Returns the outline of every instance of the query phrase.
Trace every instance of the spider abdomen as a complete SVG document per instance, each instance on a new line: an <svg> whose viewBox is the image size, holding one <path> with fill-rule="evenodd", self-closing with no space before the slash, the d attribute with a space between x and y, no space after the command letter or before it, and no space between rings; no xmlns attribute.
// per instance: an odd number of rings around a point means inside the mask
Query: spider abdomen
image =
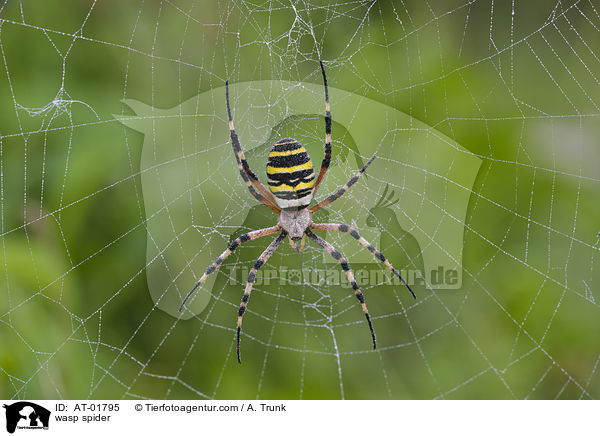
<svg viewBox="0 0 600 436"><path fill-rule="evenodd" d="M311 202L314 183L314 172L311 158L304 147L297 141L291 138L283 138L274 144L269 154L266 170L269 188L275 197L279 207L286 210L298 210L307 207Z"/></svg>

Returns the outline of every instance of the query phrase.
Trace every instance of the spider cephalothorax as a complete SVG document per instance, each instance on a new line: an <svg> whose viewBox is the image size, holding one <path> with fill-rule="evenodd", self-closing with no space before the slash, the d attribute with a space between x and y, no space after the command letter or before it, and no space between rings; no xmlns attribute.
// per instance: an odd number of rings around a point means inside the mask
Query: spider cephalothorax
<svg viewBox="0 0 600 436"><path fill-rule="evenodd" d="M348 233L398 276L411 293L416 298L411 288L384 256L360 235L357 230L345 224L317 224L312 222L312 214L340 197L355 183L376 157L371 157L363 167L341 188L312 207L308 207L316 194L327 172L331 159L331 115L326 74L322 62L320 64L324 83L326 111L325 116L325 153L316 181L311 158L303 146L297 141L291 138L284 138L276 142L270 151L266 168L269 192L250 168L240 144L238 136L234 128L229 100L228 82L226 82L226 101L229 123L231 142L241 176L251 193L256 199L279 215L279 220L276 226L253 231L242 235L233 241L230 245L210 266L186 296L181 304L180 311L193 293L222 263L241 243L276 233L280 233L263 252L249 273L247 284L238 311L237 334L237 359L241 364L240 341L242 320L258 270L263 266L286 237L290 237L290 243L295 247L291 240L302 240L299 251L304 247L304 237L307 236L339 262L350 283L367 319L372 338L373 348L376 348L376 339L369 313L362 294L346 261L340 252L312 231L332 231Z"/></svg>
<svg viewBox="0 0 600 436"><path fill-rule="evenodd" d="M310 210L304 208L302 209L292 211L282 210L279 217L278 225L286 232L292 240L297 240L303 237L307 229L309 229L312 222Z"/></svg>

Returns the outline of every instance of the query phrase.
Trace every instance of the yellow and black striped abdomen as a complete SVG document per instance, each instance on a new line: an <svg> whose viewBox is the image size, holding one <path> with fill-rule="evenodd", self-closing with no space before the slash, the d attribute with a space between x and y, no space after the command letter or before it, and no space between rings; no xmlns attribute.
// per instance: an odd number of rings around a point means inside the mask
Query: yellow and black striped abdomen
<svg viewBox="0 0 600 436"><path fill-rule="evenodd" d="M284 138L275 143L269 154L266 170L269 188L275 197L279 207L289 210L295 210L307 207L311 203L314 180L314 172L311 159L305 148L298 142L291 138Z"/></svg>

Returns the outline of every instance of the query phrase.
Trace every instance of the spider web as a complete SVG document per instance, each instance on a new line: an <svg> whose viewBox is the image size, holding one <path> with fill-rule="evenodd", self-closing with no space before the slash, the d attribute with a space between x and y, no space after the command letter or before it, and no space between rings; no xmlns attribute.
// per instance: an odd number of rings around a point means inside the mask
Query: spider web
<svg viewBox="0 0 600 436"><path fill-rule="evenodd" d="M12 398L334 398L597 398L600 394L599 275L600 113L600 4L595 1L406 1L286 2L183 2L3 2L0 7L1 118L0 123L0 290L0 396ZM168 198L173 181L161 178L154 193L144 188L143 177L169 167L169 161L150 167L142 163L143 149L159 151L158 121L166 118L183 123L189 114L161 112L230 82L280 81L321 85L318 59L325 61L331 86L389 106L428 127L425 134L458 145L482 162L472 186L462 186L470 196L463 218L462 287L451 290L416 282L417 301L384 273L362 286L378 337L378 350L372 350L364 318L348 284L321 279L340 266L325 262L321 251L310 244L301 255L283 244L263 270L277 272L297 266L322 274L316 282L280 277L255 286L244 321L241 367L235 359L235 321L247 271L269 240L245 243L215 275L214 284L198 292L203 308L180 316L161 305L168 300L177 303L206 267L189 252L184 270L168 270L162 283L146 277L153 264L169 265L164 249L147 258L147 245L161 247L152 230L156 224L175 229L168 246L184 247L201 234L226 242L239 233L273 225L276 218L256 205L239 178L227 179L243 195L218 179L233 159L222 114L207 124L221 158L203 160L200 150L189 163L204 162L204 174L187 164L172 177L183 182L192 219L182 224L167 200L159 214L147 213L150 197ZM379 169L350 189L342 206L329 207L329 221L374 211L363 199L384 202L398 217L410 216L403 206L415 198L447 218L458 216L445 194L430 204L426 201L436 188L431 180L442 180L449 190L456 186L449 172L459 163L447 162L448 171L430 172L424 164L411 166L426 181L418 188L389 174L404 174L411 163L390 156L379 159ZM262 174L267 142L249 138L252 131L267 132L261 139L293 135L306 145L316 165L321 160L323 138L322 95L314 96L315 112L280 119L277 107L294 108L294 100L245 102L239 95L232 99L237 126L254 170ZM414 236L420 226L399 221L384 225L380 221L356 222L361 230L379 226L380 238L372 241L402 270L423 270L425 244ZM333 99L335 175L328 179L319 193L331 192L357 169L341 163L367 160L347 126L337 124L336 111L360 111ZM355 269L364 266L364 253L352 238L341 236L332 240ZM206 229L194 217L205 198L195 193L214 194L221 211ZM135 101L153 109L145 134L125 126L135 111ZM199 148L198 139L173 136L171 145L180 158L189 157L183 143ZM204 244L196 251L214 259L223 250ZM443 220L422 234L433 245ZM424 129L415 123L402 131L411 137ZM407 145L397 139L389 145L394 152ZM260 109L267 114L268 122L254 118ZM379 155L391 149L375 143Z"/></svg>

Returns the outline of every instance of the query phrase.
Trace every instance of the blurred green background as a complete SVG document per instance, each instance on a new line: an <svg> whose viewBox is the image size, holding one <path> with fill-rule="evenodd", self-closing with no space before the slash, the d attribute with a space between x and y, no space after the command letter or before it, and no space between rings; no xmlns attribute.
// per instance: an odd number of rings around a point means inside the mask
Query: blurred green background
<svg viewBox="0 0 600 436"><path fill-rule="evenodd" d="M3 1L0 14L0 398L170 398L409 399L420 398L598 398L600 394L600 250L598 246L600 177L600 4L596 1L465 1L313 2L67 1ZM320 83L317 60L326 60L330 84L394 107L438 130L483 160L466 215L463 286L461 291L433 291L419 286L416 302L404 290L381 285L381 292L365 292L382 347L371 351L362 314L344 287L318 288L278 284L255 290L244 323L243 366L236 363L233 327L242 287L221 273L207 309L191 320L179 321L153 306L145 276L147 226L140 177L141 134L122 125L112 114L130 114L120 100L133 99L158 108L169 108L229 81L284 80ZM321 160L322 118L308 117L283 123L273 135L293 134L306 143L316 163ZM419 262L419 246L399 227L381 243L398 269ZM336 343L327 329L311 327L309 306L318 300L330 313ZM288 249L273 258L272 267L314 262L314 251L297 256ZM250 265L267 243L256 241L232 256L231 262ZM257 209L244 224L250 229L271 225L275 218ZM352 148L352 138L334 123L334 149ZM233 158L223 131L224 159Z"/></svg>

